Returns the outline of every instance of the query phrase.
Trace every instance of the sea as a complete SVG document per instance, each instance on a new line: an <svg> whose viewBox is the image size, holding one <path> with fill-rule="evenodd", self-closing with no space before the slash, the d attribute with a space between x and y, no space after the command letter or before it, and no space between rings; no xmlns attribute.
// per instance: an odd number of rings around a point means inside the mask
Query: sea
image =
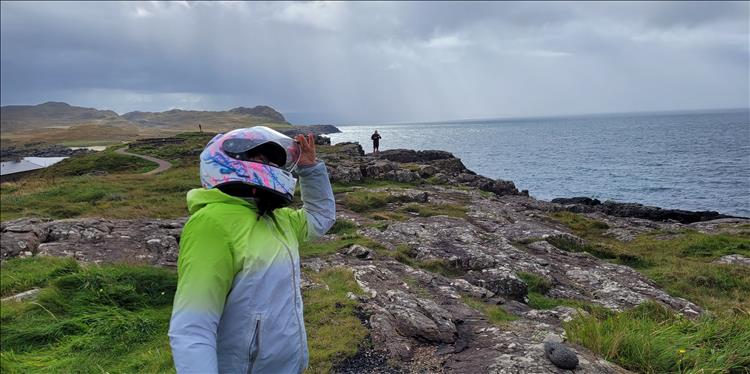
<svg viewBox="0 0 750 374"><path fill-rule="evenodd" d="M709 210L731 215L750 217L750 109L679 112L639 113L531 118L489 119L418 123L382 124L336 126L343 132L329 135L333 143L359 142L367 153L372 152L371 135L375 129L381 134L380 149L444 150L452 153L476 173L495 179L512 180L519 190L527 189L533 197L544 200L562 197L586 196L604 201L633 202L665 208L692 210Z"/></svg>

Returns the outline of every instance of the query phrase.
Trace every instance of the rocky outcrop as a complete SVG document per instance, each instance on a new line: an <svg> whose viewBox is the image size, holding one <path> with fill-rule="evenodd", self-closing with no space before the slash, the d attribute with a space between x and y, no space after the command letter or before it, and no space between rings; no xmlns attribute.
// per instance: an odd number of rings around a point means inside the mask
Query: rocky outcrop
<svg viewBox="0 0 750 374"><path fill-rule="evenodd" d="M332 181L346 183L361 181L366 179L385 180L408 183L443 184L461 185L475 188L492 193L499 196L508 195L528 195L528 191L518 191L512 181L496 180L479 175L466 168L460 160L448 152L435 150L419 151L399 149L384 151L377 155L369 154L365 155L360 145L353 143L336 144L337 152L323 154L319 157L326 161Z"/></svg>
<svg viewBox="0 0 750 374"><path fill-rule="evenodd" d="M623 203L611 201L606 201L603 203L597 199L593 199L585 197L576 197L572 198L561 198L553 199L551 202L563 205L566 210L573 212L582 213L601 212L608 215L614 216L639 218L657 221L666 221L670 220L685 224L697 222L708 221L726 218L739 218L731 216L724 215L714 211L690 211L674 209L666 209L634 203Z"/></svg>
<svg viewBox="0 0 750 374"><path fill-rule="evenodd" d="M103 263L123 262L148 264L162 266L175 266L177 261L179 237L186 219L166 220L114 220L86 218L54 221L35 219L24 219L1 223L0 228L2 235L0 241L0 258L25 257L33 255L71 257L84 262Z"/></svg>

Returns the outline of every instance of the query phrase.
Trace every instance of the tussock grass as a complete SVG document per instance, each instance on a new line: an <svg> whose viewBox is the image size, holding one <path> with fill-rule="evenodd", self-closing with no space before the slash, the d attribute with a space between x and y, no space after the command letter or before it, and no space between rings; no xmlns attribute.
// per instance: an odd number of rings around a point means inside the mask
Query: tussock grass
<svg viewBox="0 0 750 374"><path fill-rule="evenodd" d="M9 259L0 264L0 296L5 297L29 290L36 287L43 287L47 285L49 281L64 275L75 273L80 271L80 267L76 261L70 258L44 257L31 257L27 258L19 258Z"/></svg>
<svg viewBox="0 0 750 374"><path fill-rule="evenodd" d="M545 294L552 288L552 284L550 281L543 277L533 273L524 272L520 272L516 275L523 280L527 285L529 292L536 292L540 294Z"/></svg>
<svg viewBox="0 0 750 374"><path fill-rule="evenodd" d="M351 235L355 233L358 227L356 223L350 220L346 219L338 219L334 224L328 231L328 234L343 235Z"/></svg>
<svg viewBox="0 0 750 374"><path fill-rule="evenodd" d="M329 289L321 288L313 288L304 292L305 310L305 322L307 330L310 353L309 373L326 373L331 372L334 365L346 358L355 354L364 341L367 334L367 330L357 317L355 311L357 302L346 297L349 292L359 295L363 293L357 284L351 272L345 269L332 269L318 274L310 273L314 281L327 285Z"/></svg>
<svg viewBox="0 0 750 374"><path fill-rule="evenodd" d="M669 372L692 373L721 372L726 373L745 373L750 364L750 320L747 314L737 315L732 318L707 317L699 321L691 321L677 315L657 303L649 302L631 310L604 318L593 316L577 318L565 324L566 333L570 340L585 346L594 352L630 370L647 373L665 373Z"/></svg>
<svg viewBox="0 0 750 374"><path fill-rule="evenodd" d="M402 211L416 213L420 216L427 217L441 215L463 218L466 217L467 209L462 206L451 204L425 204L411 203L401 208Z"/></svg>
<svg viewBox="0 0 750 374"><path fill-rule="evenodd" d="M334 240L323 240L307 242L300 245L300 254L302 258L318 257L323 256L337 252L342 249L350 246L354 244L358 244L371 249L378 250L384 249L384 247L378 243L368 238L355 234L348 234Z"/></svg>
<svg viewBox="0 0 750 374"><path fill-rule="evenodd" d="M13 292L36 286L48 285L34 302L3 302L0 306L0 371L10 373L44 372L127 373L143 372L156 373L174 372L167 333L176 283L176 275L173 271L143 266L116 265L79 267L69 260L42 258L18 259L3 263L3 286L12 285L5 280L13 280ZM351 273L344 269L334 269L310 275L315 282L327 284L328 288L315 288L304 292L305 316L310 347L310 371L314 373L329 372L335 363L355 353L367 334L367 330L360 322L355 312L357 302L348 298L347 293L362 294ZM18 280L18 274L24 274L26 281Z"/></svg>
<svg viewBox="0 0 750 374"><path fill-rule="evenodd" d="M337 182L332 184L332 186L334 193L343 193L362 190L364 188L370 189L377 188L389 188L393 189L404 188L413 188L416 183L399 182L395 181L366 178L361 181L355 181L348 183ZM326 147L321 147L318 149L322 149Z"/></svg>
<svg viewBox="0 0 750 374"><path fill-rule="evenodd" d="M564 211L556 212L550 215L552 219L566 225L578 235L583 237L592 236L598 236L604 233L609 227L606 223L594 220L586 217L580 214Z"/></svg>
<svg viewBox="0 0 750 374"><path fill-rule="evenodd" d="M466 273L463 270L458 268L445 259L435 259L419 260L414 257L412 248L406 244L400 244L392 251L382 251L383 254L389 256L402 263L409 266L423 269L435 273L440 274L448 278L457 277Z"/></svg>
<svg viewBox="0 0 750 374"><path fill-rule="evenodd" d="M11 302L2 304L2 323L0 337L2 348L2 372L99 372L174 371L166 335L177 277L173 272L149 267L118 266L93 266L73 272L50 277L51 286L43 291L36 302ZM10 267L17 265L28 273L37 273L37 279L49 273L48 261L33 258L23 263L9 263Z"/></svg>
<svg viewBox="0 0 750 374"><path fill-rule="evenodd" d="M711 311L700 320L690 321L653 302L646 303L632 310L615 314L593 313L589 316L576 318L564 326L570 339L613 361L630 370L651 373L673 372L690 373L718 372L727 373L746 373L750 363L750 290L750 270L744 267L711 263L718 257L732 253L750 256L750 233L742 232L735 234L707 234L689 230L665 232L660 231L644 234L629 242L622 242L603 236L607 226L574 213L556 213L552 218L565 224L586 242L546 239L563 250L585 251L614 262L630 265L673 295L686 298ZM541 309L562 302L531 291L529 304Z"/></svg>
<svg viewBox="0 0 750 374"><path fill-rule="evenodd" d="M391 198L390 194L383 192L357 191L347 192L344 198L343 202L347 207L353 211L360 213L384 207L389 203Z"/></svg>
<svg viewBox="0 0 750 374"><path fill-rule="evenodd" d="M518 319L517 317L509 313L497 305L486 303L479 299L464 295L461 300L468 306L478 311L486 316L494 325L502 326L511 321Z"/></svg>

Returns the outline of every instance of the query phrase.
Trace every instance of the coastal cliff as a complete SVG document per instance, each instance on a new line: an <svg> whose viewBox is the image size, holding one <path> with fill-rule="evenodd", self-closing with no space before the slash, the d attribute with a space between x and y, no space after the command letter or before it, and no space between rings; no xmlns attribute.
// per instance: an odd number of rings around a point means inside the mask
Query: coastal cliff
<svg viewBox="0 0 750 374"><path fill-rule="evenodd" d="M351 331L361 331L349 353L323 357L329 362L320 371L346 372L545 373L566 372L545 358L545 342L566 342L578 355L577 373L616 373L628 371L607 359L599 348L585 344L575 324L583 318L603 318L638 308L647 308L696 321L708 315L706 299L681 290L682 284L658 278L664 256L681 256L673 253L656 254L660 242L671 251L673 241L689 236L705 240L721 235L727 244L696 256L706 268L718 269L740 277L736 287L744 287L749 278L747 260L750 250L749 219L710 215L685 220L588 208L597 205L586 201L545 202L530 197L527 191L518 191L512 181L494 180L469 171L458 158L445 151L384 150L377 156L366 154L356 142L319 147L319 156L327 164L337 200L337 223L326 237L301 247L305 304L316 305L318 294L333 291L330 275L343 270L352 277L355 286L331 307L331 316L350 307L356 318ZM2 222L2 260L18 257L71 257L84 264L138 263L170 268L176 265L181 230L187 217L122 219L91 217L60 220L25 218ZM315 321L309 321L311 350L322 349ZM747 306L747 290L736 293L736 305ZM690 244L678 249L685 260L693 261ZM738 354L731 365L749 364L750 356ZM699 273L704 276L701 292L710 293L712 278ZM306 319L315 317L316 307L306 309Z"/></svg>

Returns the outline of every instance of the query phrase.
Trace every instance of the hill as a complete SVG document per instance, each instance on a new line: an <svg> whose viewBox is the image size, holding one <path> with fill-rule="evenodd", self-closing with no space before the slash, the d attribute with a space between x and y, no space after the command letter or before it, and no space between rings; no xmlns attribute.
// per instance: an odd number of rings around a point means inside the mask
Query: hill
<svg viewBox="0 0 750 374"><path fill-rule="evenodd" d="M113 111L74 106L61 102L47 102L39 105L13 105L0 107L0 124L3 132L14 132L53 128L64 129L74 126L85 125L104 125L126 127L132 127L131 123Z"/></svg>
<svg viewBox="0 0 750 374"><path fill-rule="evenodd" d="M204 131L219 131L262 124L275 124L280 127L290 126L281 113L268 106L258 106L251 108L239 107L226 111L199 111L174 109L162 112L142 112L138 111L126 113L122 117L137 124L144 129L158 130L172 132L196 131L199 123Z"/></svg>
<svg viewBox="0 0 750 374"><path fill-rule="evenodd" d="M197 130L200 123L204 132L217 132L262 124L281 129L292 128L281 113L269 106L239 107L226 111L201 111L174 109L162 112L146 112L134 111L121 116L114 111L74 106L61 102L48 102L37 105L13 105L0 107L0 130L3 136L3 147L34 142L71 145L88 145L111 144L147 137L170 136L183 132Z"/></svg>

